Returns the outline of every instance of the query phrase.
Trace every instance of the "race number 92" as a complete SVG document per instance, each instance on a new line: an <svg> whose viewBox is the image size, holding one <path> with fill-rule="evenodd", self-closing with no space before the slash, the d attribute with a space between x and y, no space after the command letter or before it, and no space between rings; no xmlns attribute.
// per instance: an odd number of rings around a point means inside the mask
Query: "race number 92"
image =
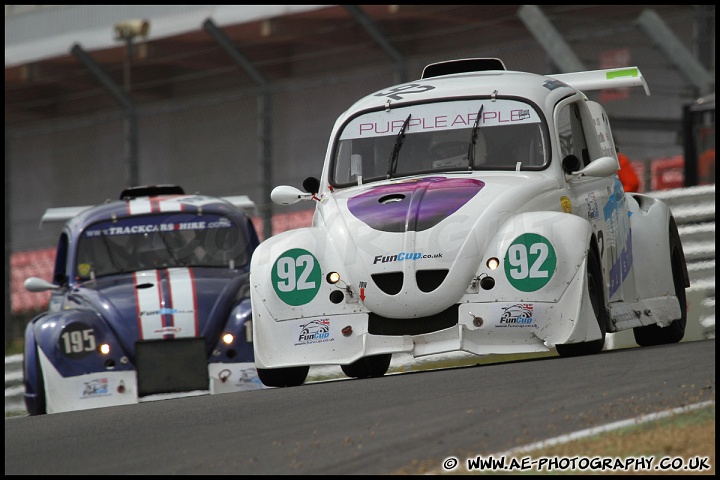
<svg viewBox="0 0 720 480"><path fill-rule="evenodd" d="M509 247L506 254L504 263L505 273L508 280L516 289L525 292L530 292L538 290L546 285L554 274L557 263L557 258L553 247L549 240L540 235L532 233L526 233L515 239Z"/></svg>
<svg viewBox="0 0 720 480"><path fill-rule="evenodd" d="M311 253L303 249L291 249L280 255L273 266L272 271L272 281L273 287L280 300L289 305L297 306L306 304L313 300L319 290L321 282L321 272L319 262Z"/></svg>

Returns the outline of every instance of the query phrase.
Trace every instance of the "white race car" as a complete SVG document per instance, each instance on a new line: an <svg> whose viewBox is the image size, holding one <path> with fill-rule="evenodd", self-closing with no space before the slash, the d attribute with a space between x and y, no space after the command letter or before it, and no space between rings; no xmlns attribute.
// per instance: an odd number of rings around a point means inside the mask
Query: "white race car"
<svg viewBox="0 0 720 480"><path fill-rule="evenodd" d="M686 325L686 289L689 283L682 245L669 207L648 194L625 193L617 174L619 165L607 115L599 104L589 100L582 91L640 86L650 93L638 67L632 67L545 76L507 70L499 59L463 59L428 65L419 80L383 89L361 99L340 116L333 129L321 178L306 178L304 192L292 186L277 186L272 193L274 203L316 202L312 226L284 232L264 240L253 254L250 271L254 353L259 378L267 387L297 386L305 382L310 365L339 365L348 377L376 377L386 374L393 353L409 353L415 357L457 351L481 355L555 351L562 356L593 354L603 350L606 333L632 329L640 346L680 342Z"/></svg>

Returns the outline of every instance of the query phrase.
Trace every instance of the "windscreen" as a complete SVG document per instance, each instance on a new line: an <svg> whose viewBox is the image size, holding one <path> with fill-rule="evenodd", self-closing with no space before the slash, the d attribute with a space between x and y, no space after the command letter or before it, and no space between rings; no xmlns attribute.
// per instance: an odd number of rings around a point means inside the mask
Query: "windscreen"
<svg viewBox="0 0 720 480"><path fill-rule="evenodd" d="M76 275L79 280L126 272L158 268L181 267L213 267L240 268L248 263L248 241L243 230L228 217L212 214L199 215L175 212L171 214L159 214L143 216L136 216L93 224L84 230L78 243L76 259Z"/></svg>
<svg viewBox="0 0 720 480"><path fill-rule="evenodd" d="M531 105L517 100L497 99L493 100L450 101L416 105L388 110L368 112L352 119L340 133L331 171L331 183L337 187L397 177L446 171L501 170L538 170L546 167L549 156L547 147L548 143L542 118Z"/></svg>

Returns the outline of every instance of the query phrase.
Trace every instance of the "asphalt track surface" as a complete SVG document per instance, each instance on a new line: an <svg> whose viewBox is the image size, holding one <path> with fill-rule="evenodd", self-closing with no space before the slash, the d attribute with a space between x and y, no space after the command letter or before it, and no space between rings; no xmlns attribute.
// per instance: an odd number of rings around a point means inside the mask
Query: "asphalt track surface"
<svg viewBox="0 0 720 480"><path fill-rule="evenodd" d="M34 417L12 417L5 420L5 474L375 474L410 473L421 464L437 470L445 458L486 455L580 430L663 410L715 399L715 339L662 346L605 351L593 356L574 358L552 357L525 361L390 375L376 379L327 381L289 388L183 398Z"/></svg>

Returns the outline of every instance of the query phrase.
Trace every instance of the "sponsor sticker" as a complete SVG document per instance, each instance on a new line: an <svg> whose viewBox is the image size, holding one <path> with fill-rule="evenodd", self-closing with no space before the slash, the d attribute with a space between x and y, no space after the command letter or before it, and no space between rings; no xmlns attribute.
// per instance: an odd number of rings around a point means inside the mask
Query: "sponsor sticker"
<svg viewBox="0 0 720 480"><path fill-rule="evenodd" d="M299 326L300 330L297 343L294 345L315 344L334 341L334 337L331 337L330 328L330 319L326 318L312 320Z"/></svg>
<svg viewBox="0 0 720 480"><path fill-rule="evenodd" d="M561 208L564 213L572 213L572 203L568 196L562 196L560 199Z"/></svg>
<svg viewBox="0 0 720 480"><path fill-rule="evenodd" d="M503 309L499 324L495 327L514 327L516 328L531 327L537 328L537 324L534 321L533 315L534 311L534 304L515 304Z"/></svg>
<svg viewBox="0 0 720 480"><path fill-rule="evenodd" d="M82 397L84 398L100 396L105 396L110 394L109 389L109 382L107 378L97 378L84 383L84 387Z"/></svg>

